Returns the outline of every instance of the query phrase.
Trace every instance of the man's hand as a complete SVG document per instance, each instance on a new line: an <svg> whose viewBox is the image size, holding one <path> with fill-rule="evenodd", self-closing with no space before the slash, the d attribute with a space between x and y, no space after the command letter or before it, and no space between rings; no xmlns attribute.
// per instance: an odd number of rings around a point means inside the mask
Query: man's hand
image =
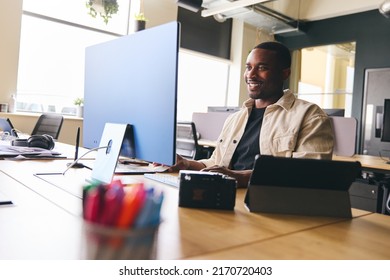
<svg viewBox="0 0 390 280"><path fill-rule="evenodd" d="M204 164L194 160L183 158L182 156L178 155L176 155L176 164L172 166L168 169L168 172L177 172L181 170L200 170L206 166Z"/></svg>
<svg viewBox="0 0 390 280"><path fill-rule="evenodd" d="M187 159L184 158L177 154L176 157L176 164L172 166L168 169L168 172L178 172L180 170L184 170L188 169L190 164Z"/></svg>
<svg viewBox="0 0 390 280"><path fill-rule="evenodd" d="M216 172L221 173L234 178L237 180L237 187L247 187L248 185L249 180L252 173L252 170L232 170L222 166L215 165L207 168L202 169L201 171Z"/></svg>

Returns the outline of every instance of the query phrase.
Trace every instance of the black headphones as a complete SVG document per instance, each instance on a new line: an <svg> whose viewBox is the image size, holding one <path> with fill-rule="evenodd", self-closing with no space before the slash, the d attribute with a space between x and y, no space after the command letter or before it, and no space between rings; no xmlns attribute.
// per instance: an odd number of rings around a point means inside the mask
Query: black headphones
<svg viewBox="0 0 390 280"><path fill-rule="evenodd" d="M55 145L55 142L52 136L45 134L43 135L33 135L31 136L27 139L16 139L12 140L11 145L14 146L35 147L41 148L49 150L53 149Z"/></svg>

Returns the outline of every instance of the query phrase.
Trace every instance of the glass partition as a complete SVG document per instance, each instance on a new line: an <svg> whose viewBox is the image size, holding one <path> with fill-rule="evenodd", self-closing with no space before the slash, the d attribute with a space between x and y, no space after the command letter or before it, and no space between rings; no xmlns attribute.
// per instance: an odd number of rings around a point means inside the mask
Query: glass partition
<svg viewBox="0 0 390 280"><path fill-rule="evenodd" d="M295 88L299 98L304 99L317 104L322 108L340 114L340 110L344 110L344 116L351 116L351 110L352 96L354 73L355 51L356 42L348 42L338 44L305 48L298 51L293 56L295 71L298 71L299 75L296 75L290 83L294 83L292 88Z"/></svg>

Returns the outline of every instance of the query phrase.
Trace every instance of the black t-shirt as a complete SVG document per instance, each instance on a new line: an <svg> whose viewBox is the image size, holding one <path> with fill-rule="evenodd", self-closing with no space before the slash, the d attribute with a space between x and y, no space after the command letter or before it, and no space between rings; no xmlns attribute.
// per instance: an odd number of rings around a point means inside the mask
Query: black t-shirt
<svg viewBox="0 0 390 280"><path fill-rule="evenodd" d="M252 169L254 164L255 156L260 154L259 139L260 132L264 114L266 108L253 108L250 115L243 135L233 155L231 163L231 168L234 170L245 170Z"/></svg>

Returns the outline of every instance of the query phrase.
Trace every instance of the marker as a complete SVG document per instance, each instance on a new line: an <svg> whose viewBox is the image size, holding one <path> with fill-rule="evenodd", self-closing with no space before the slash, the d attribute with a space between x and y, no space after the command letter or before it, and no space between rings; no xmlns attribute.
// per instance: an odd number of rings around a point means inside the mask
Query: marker
<svg viewBox="0 0 390 280"><path fill-rule="evenodd" d="M156 217L155 217L157 210L159 214L159 208L160 200L162 203L162 196L156 196L154 192L154 189L148 189L146 195L145 202L142 209L137 217L136 222L135 220L134 227L137 228L144 228L152 226L155 221L156 223Z"/></svg>
<svg viewBox="0 0 390 280"><path fill-rule="evenodd" d="M83 216L86 220L86 203L89 191L98 186L98 184L96 183L92 183L83 187L82 196L83 215Z"/></svg>
<svg viewBox="0 0 390 280"><path fill-rule="evenodd" d="M140 210L143 206L145 199L145 195L146 193L143 184L139 184L130 188L130 190L126 192L123 201L122 209L117 222L117 227L122 228L129 228L133 223Z"/></svg>
<svg viewBox="0 0 390 280"><path fill-rule="evenodd" d="M85 208L85 219L89 221L94 223L98 222L99 209L100 205L100 194L98 188L94 188L88 192L86 197Z"/></svg>
<svg viewBox="0 0 390 280"><path fill-rule="evenodd" d="M162 205L164 199L164 195L161 191L161 193L155 196L153 202L154 202L154 206L152 210L152 212L149 219L148 226L155 226L159 224L161 220L160 218L160 214Z"/></svg>
<svg viewBox="0 0 390 280"><path fill-rule="evenodd" d="M115 225L117 221L120 211L122 208L123 203L123 199L125 195L123 187L121 184L117 184L110 186L108 190L106 192L104 198L104 208L101 216L100 223L104 225Z"/></svg>

